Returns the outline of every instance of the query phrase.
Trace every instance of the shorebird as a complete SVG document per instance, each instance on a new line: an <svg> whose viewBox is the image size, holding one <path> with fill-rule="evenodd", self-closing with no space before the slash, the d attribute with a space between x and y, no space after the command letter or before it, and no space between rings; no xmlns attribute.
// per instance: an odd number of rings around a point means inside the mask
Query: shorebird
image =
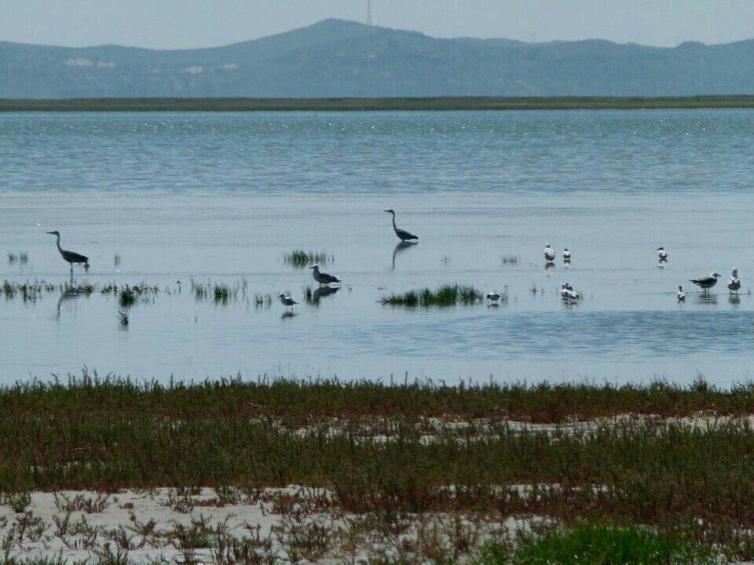
<svg viewBox="0 0 754 565"><path fill-rule="evenodd" d="M60 234L58 230L47 232L48 234L55 235L57 239L57 246L60 253L64 260L70 264L71 278L73 275L73 264L84 264L84 269L88 271L89 267L88 258L75 252L62 249L60 245Z"/></svg>
<svg viewBox="0 0 754 565"><path fill-rule="evenodd" d="M686 299L686 295L683 291L682 286L678 287L677 297L677 301L680 302L684 302Z"/></svg>
<svg viewBox="0 0 754 565"><path fill-rule="evenodd" d="M704 293L707 293L708 289L716 285L717 279L721 277L721 275L713 271L709 276L697 279L691 280L690 281L698 286L702 289Z"/></svg>
<svg viewBox="0 0 754 565"><path fill-rule="evenodd" d="M731 272L730 282L727 286L731 294L735 293L737 294L741 286L740 279L738 279L738 269L734 268Z"/></svg>
<svg viewBox="0 0 754 565"><path fill-rule="evenodd" d="M394 230L398 238L404 241L419 240L418 236L414 235L407 231L399 228L396 226L395 217L395 211L391 209L388 209L383 211L392 214L392 222Z"/></svg>
<svg viewBox="0 0 754 565"><path fill-rule="evenodd" d="M297 302L290 297L282 293L279 296L281 302L286 308L290 307L292 309L293 306L297 304Z"/></svg>
<svg viewBox="0 0 754 565"><path fill-rule="evenodd" d="M657 248L658 256L660 262L665 262L667 261L669 256L667 251L666 251L664 247L660 246L662 247Z"/></svg>
<svg viewBox="0 0 754 565"><path fill-rule="evenodd" d="M502 296L500 293L496 292L490 292L492 293L487 293L486 297L487 301L492 301L490 302L496 303L499 301Z"/></svg>
<svg viewBox="0 0 754 565"><path fill-rule="evenodd" d="M567 249L569 248L565 248L562 254L563 260L566 264L571 262L571 252Z"/></svg>
<svg viewBox="0 0 754 565"><path fill-rule="evenodd" d="M581 297L579 293L577 293L569 283L564 283L561 287L560 295L563 300L569 302L578 300Z"/></svg>
<svg viewBox="0 0 754 565"><path fill-rule="evenodd" d="M321 285L327 285L333 283L338 283L343 282L338 277L325 273L321 272L318 265L314 263L311 267L314 280Z"/></svg>
<svg viewBox="0 0 754 565"><path fill-rule="evenodd" d="M547 262L551 262L555 260L556 254L555 250L550 246L550 243L547 243L544 249L544 255L545 259Z"/></svg>

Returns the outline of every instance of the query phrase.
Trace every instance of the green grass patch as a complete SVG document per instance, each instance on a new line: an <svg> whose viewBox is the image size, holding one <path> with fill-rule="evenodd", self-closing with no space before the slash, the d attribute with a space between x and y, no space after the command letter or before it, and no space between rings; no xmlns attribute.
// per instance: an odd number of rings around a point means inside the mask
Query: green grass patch
<svg viewBox="0 0 754 565"><path fill-rule="evenodd" d="M325 265L334 261L334 257L324 252L315 252L311 251L307 252L299 249L296 249L284 255L284 262L289 265L295 268L305 268L316 263L316 264Z"/></svg>
<svg viewBox="0 0 754 565"><path fill-rule="evenodd" d="M460 305L472 305L480 302L484 299L482 293L478 290L471 286L451 285L446 285L434 290L427 288L420 290L414 290L399 294L393 294L382 298L381 303L385 305L395 306L416 307L446 307Z"/></svg>
<svg viewBox="0 0 754 565"><path fill-rule="evenodd" d="M624 527L602 524L581 524L567 529L553 529L539 537L529 536L514 550L494 543L486 544L475 561L479 565L538 565L561 564L585 565L666 564L712 564L721 562L720 557L702 545L688 542L676 536L660 533L633 525Z"/></svg>

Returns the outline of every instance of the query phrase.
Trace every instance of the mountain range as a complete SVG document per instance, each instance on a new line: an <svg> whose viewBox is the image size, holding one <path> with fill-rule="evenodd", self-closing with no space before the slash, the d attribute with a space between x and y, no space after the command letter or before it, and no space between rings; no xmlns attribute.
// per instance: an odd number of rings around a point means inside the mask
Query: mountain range
<svg viewBox="0 0 754 565"><path fill-rule="evenodd" d="M505 39L435 38L416 32L366 25L349 21L328 19L307 27L254 40L214 48L158 50L111 45L75 48L0 42L0 99L36 99L162 97L230 97L297 98L478 96L636 96L640 97L754 94L754 40L716 45L688 42L670 49L597 40L530 43Z"/></svg>

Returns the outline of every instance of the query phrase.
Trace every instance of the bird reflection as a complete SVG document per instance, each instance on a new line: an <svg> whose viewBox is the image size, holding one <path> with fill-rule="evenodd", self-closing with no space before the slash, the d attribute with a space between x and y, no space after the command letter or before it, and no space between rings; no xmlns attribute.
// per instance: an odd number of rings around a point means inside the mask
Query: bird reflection
<svg viewBox="0 0 754 565"><path fill-rule="evenodd" d="M85 294L78 288L66 288L61 294L59 299L57 303L56 312L56 318L60 318L61 308L61 304L65 301L75 299Z"/></svg>
<svg viewBox="0 0 754 565"><path fill-rule="evenodd" d="M392 256L392 266L391 270L394 271L395 269L396 257L399 253L404 251L418 244L418 242L414 241L400 241L395 247Z"/></svg>
<svg viewBox="0 0 754 565"><path fill-rule="evenodd" d="M555 263L551 261L547 261L549 262L546 262L544 267L545 271L550 271L555 269Z"/></svg>
<svg viewBox="0 0 754 565"><path fill-rule="evenodd" d="M731 294L728 296L728 300L729 304L737 306L740 304L740 296L737 294Z"/></svg>
<svg viewBox="0 0 754 565"><path fill-rule="evenodd" d="M340 289L340 287L335 287L323 286L315 289L312 294L311 303L315 305L319 305L320 299L337 293Z"/></svg>
<svg viewBox="0 0 754 565"><path fill-rule="evenodd" d="M286 320L284 319L292 318L297 315L296 314L296 313L292 311L284 311L281 316L281 320Z"/></svg>
<svg viewBox="0 0 754 565"><path fill-rule="evenodd" d="M696 299L697 304L717 305L717 294L711 294L707 292L697 294L697 301Z"/></svg>

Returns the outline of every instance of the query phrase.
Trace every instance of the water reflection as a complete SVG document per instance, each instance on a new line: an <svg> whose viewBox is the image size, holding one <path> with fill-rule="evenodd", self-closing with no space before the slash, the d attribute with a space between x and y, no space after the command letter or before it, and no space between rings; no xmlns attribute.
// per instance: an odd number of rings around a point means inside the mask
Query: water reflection
<svg viewBox="0 0 754 565"><path fill-rule="evenodd" d="M392 258L392 264L391 271L395 271L396 256L400 253L418 244L418 242L408 241L400 241L395 247L393 251Z"/></svg>
<svg viewBox="0 0 754 565"><path fill-rule="evenodd" d="M729 295L728 300L729 304L736 306L740 305L740 296L737 294L733 294Z"/></svg>
<svg viewBox="0 0 754 565"><path fill-rule="evenodd" d="M545 271L550 271L555 269L555 263L551 261L549 261L545 263L544 268Z"/></svg>
<svg viewBox="0 0 754 565"><path fill-rule="evenodd" d="M699 293L697 296L696 303L702 305L717 305L718 301L718 298L716 294L706 293Z"/></svg>
<svg viewBox="0 0 754 565"><path fill-rule="evenodd" d="M75 299L85 294L81 289L77 288L66 288L61 294L56 306L56 318L59 319L61 312L61 306L63 302Z"/></svg>

